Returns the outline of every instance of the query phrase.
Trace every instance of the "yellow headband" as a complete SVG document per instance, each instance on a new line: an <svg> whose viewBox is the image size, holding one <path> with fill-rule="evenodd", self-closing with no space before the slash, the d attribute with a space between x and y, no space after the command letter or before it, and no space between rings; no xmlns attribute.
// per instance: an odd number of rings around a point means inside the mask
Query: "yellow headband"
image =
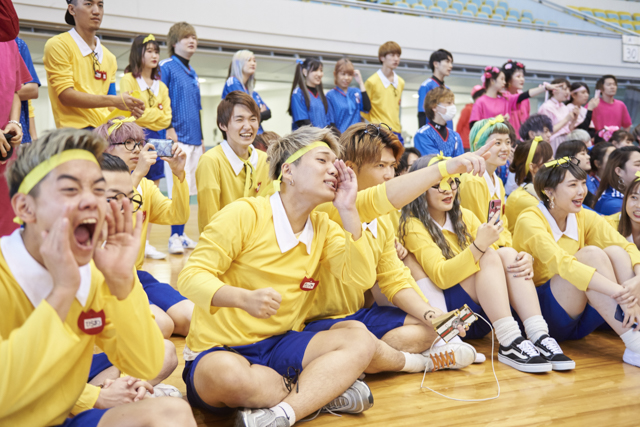
<svg viewBox="0 0 640 427"><path fill-rule="evenodd" d="M154 41L156 40L154 35L150 34L143 40L143 44L145 44L150 41Z"/></svg>
<svg viewBox="0 0 640 427"><path fill-rule="evenodd" d="M473 142L473 147L474 151L479 139L484 133L488 128L498 123L503 123L505 119L502 115L499 115L494 118L488 120L480 129L476 135Z"/></svg>
<svg viewBox="0 0 640 427"><path fill-rule="evenodd" d="M636 179L633 181L636 182L640 180L640 171L638 171L635 173Z"/></svg>
<svg viewBox="0 0 640 427"><path fill-rule="evenodd" d="M571 157L566 156L559 159L553 160L548 162L544 164L545 167L550 168L559 166L563 164L565 164L571 161Z"/></svg>
<svg viewBox="0 0 640 427"><path fill-rule="evenodd" d="M117 119L113 119L112 122L113 124L109 127L107 132L109 137L115 130L116 130L120 128L124 123L128 123L136 121L135 117L131 116L131 117L126 118L123 120Z"/></svg>
<svg viewBox="0 0 640 427"><path fill-rule="evenodd" d="M533 161L534 156L537 149L538 143L543 140L541 136L536 136L533 140L531 144L525 166L525 177L529 172L529 166Z"/></svg>
<svg viewBox="0 0 640 427"><path fill-rule="evenodd" d="M315 148L325 146L323 147L331 148L326 142L320 141L316 141L306 146L301 148L285 160L284 164L289 164L294 162L308 152ZM274 190L279 192L281 188L282 174L282 170L278 178L278 179L273 182Z"/></svg>
<svg viewBox="0 0 640 427"><path fill-rule="evenodd" d="M460 177L460 174L455 174L451 175L447 172L446 167L446 160L451 159L451 157L444 156L441 150L440 153L432 158L429 162L427 166L431 166L437 162L439 162L438 166L441 174L443 178L440 182L439 186L441 190L448 191L452 189L448 181L449 178L456 178Z"/></svg>
<svg viewBox="0 0 640 427"><path fill-rule="evenodd" d="M99 165L99 164L94 154L86 150L78 149L71 149L53 156L41 163L29 172L23 180L18 189L18 193L27 194L55 168L71 160L87 160ZM18 218L14 218L14 222L22 225L22 221Z"/></svg>

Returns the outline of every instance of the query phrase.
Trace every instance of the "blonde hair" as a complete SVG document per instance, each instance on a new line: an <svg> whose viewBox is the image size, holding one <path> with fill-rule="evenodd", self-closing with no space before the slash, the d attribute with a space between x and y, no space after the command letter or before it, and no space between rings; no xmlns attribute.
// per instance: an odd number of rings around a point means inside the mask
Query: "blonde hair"
<svg viewBox="0 0 640 427"><path fill-rule="evenodd" d="M288 158L300 149L317 141L321 141L326 143L339 159L341 152L341 147L331 130L325 128L323 129L310 126L303 126L297 130L273 142L269 147L267 151L269 166L269 174L272 180L277 180L280 174L282 166ZM301 160L299 159L292 163L296 164Z"/></svg>
<svg viewBox="0 0 640 427"><path fill-rule="evenodd" d="M352 76L354 75L355 68L354 68L353 64L349 59L345 57L337 61L333 71L334 77L334 82L337 86L337 80L339 72L343 72Z"/></svg>
<svg viewBox="0 0 640 427"><path fill-rule="evenodd" d="M81 149L91 152L99 161L108 144L102 137L89 131L66 128L46 132L36 140L27 146L23 146L19 151L17 159L9 165L5 174L9 189L10 197L16 194L22 182L29 173L40 164L53 156L72 149ZM31 194L36 197L39 184L32 189Z"/></svg>
<svg viewBox="0 0 640 427"><path fill-rule="evenodd" d="M253 95L255 79L255 74L250 76L246 84L244 83L243 78L243 68L247 61L248 62L250 58L255 57L254 53L249 50L239 50L233 55L229 70L228 78L230 77L234 77L240 81L246 88L249 94L249 95Z"/></svg>
<svg viewBox="0 0 640 427"><path fill-rule="evenodd" d="M169 55L172 56L175 54L174 45L184 38L188 37L192 35L197 38L196 32L194 27L190 24L186 22L178 22L171 27L168 34L167 40L167 44L169 51Z"/></svg>

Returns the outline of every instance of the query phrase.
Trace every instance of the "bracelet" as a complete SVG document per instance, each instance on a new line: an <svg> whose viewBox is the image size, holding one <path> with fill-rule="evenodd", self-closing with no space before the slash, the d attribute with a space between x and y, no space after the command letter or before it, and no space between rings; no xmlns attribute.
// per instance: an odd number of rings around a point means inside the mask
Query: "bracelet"
<svg viewBox="0 0 640 427"><path fill-rule="evenodd" d="M435 311L433 310L427 310L429 311L425 312L423 316L425 320L429 320L428 317L429 313L433 313L435 316Z"/></svg>
<svg viewBox="0 0 640 427"><path fill-rule="evenodd" d="M10 120L6 123L12 123L18 125L22 130L22 124L19 122L14 120Z"/></svg>
<svg viewBox="0 0 640 427"><path fill-rule="evenodd" d="M476 242L472 242L473 246L476 247L477 250L483 254L485 254L485 251L480 250L478 246L474 243Z"/></svg>

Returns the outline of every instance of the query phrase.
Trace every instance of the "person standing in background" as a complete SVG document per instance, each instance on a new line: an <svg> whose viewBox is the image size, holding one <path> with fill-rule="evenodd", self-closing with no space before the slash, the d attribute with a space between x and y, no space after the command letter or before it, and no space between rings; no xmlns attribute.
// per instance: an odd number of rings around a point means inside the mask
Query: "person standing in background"
<svg viewBox="0 0 640 427"><path fill-rule="evenodd" d="M128 65L125 69L125 74L120 82L120 92L139 91L145 104L144 114L135 122L144 129L145 139L166 139L166 129L171 123L172 110L167 86L160 80L159 55L159 45L152 34L137 36L134 40L131 48ZM145 177L158 187L160 179L165 178L164 167L164 162L161 158L157 157ZM159 251L148 242L151 229L151 223L148 224L145 250L145 256L154 259L165 259L167 255ZM143 176L133 176L136 187Z"/></svg>
<svg viewBox="0 0 640 427"><path fill-rule="evenodd" d="M469 121L470 117L473 106L475 101L486 92L481 85L477 85L472 88L471 93L472 98L473 102L465 105L463 109L460 114L456 128L456 131L460 136L463 142L464 151L466 152L470 150L469 137L470 130Z"/></svg>
<svg viewBox="0 0 640 427"><path fill-rule="evenodd" d="M80 2L76 0L66 0L68 5L64 21L75 28L51 38L45 44L43 60L47 76L49 97L55 122L57 128L68 127L80 129L92 129L102 124L109 113L109 108L128 110L138 119L144 111L144 103L127 93L117 96L115 83L117 68L116 58L100 41L96 34L100 27L104 13L102 0L89 0Z"/></svg>
<svg viewBox="0 0 640 427"><path fill-rule="evenodd" d="M331 123L331 119L329 113L329 105L324 93L322 84L323 72L323 64L318 58L308 58L304 60L297 59L288 112L292 118L292 130L296 130L301 127L309 125L320 128L328 127Z"/></svg>
<svg viewBox="0 0 640 427"><path fill-rule="evenodd" d="M443 49L439 49L432 53L429 60L429 66L433 74L430 78L424 81L420 87L418 93L418 116L419 128L422 128L427 122L427 116L424 107L424 102L428 92L437 87L448 88L444 82L445 77L449 76L453 67L453 55L448 51ZM451 120L447 124L448 128L453 130L453 124Z"/></svg>
<svg viewBox="0 0 640 427"><path fill-rule="evenodd" d="M617 92L618 83L616 77L612 75L605 75L596 82L596 91L601 93L601 102L593 110L593 121L596 132L600 131L606 126L616 126L631 131L632 122L626 105L621 101L614 99Z"/></svg>
<svg viewBox="0 0 640 427"><path fill-rule="evenodd" d="M505 76L506 86L502 93L505 97L518 96L523 92L523 90L525 79L525 67L522 63L509 59L502 67L501 69ZM525 99L509 111L509 122L514 128L517 135L521 124L530 116L530 103L529 99Z"/></svg>
<svg viewBox="0 0 640 427"><path fill-rule="evenodd" d="M347 58L343 58L338 60L334 68L334 81L336 86L326 94L332 123L341 133L345 132L351 125L362 122L361 112L369 112L371 108L371 104L364 85L360 71L355 69L351 61ZM360 88L349 87L354 78L358 84Z"/></svg>
<svg viewBox="0 0 640 427"><path fill-rule="evenodd" d="M403 91L405 84L404 80L393 71L398 67L402 51L400 46L396 42L390 41L380 46L378 53L378 58L383 67L367 79L365 83L365 87L371 102L371 110L369 114L362 113L363 117L372 123L383 123L387 124L400 140L404 144L401 134L402 127L400 121L400 105Z"/></svg>
<svg viewBox="0 0 640 427"><path fill-rule="evenodd" d="M161 76L162 82L167 86L172 104L172 116L171 123L167 131L167 137L177 143L187 155L185 170L190 195L197 195L195 173L198 162L204 151L201 115L201 96L197 72L190 66L189 62L197 48L197 35L193 26L185 22L180 22L175 24L170 28L167 40L170 57L160 62ZM184 224L172 226L169 241L169 254L182 254L185 248L194 249L197 244L184 233ZM165 164L165 172L168 194L172 194L173 177L171 172L166 170Z"/></svg>
<svg viewBox="0 0 640 427"><path fill-rule="evenodd" d="M248 50L239 50L234 55L230 64L228 77L223 89L222 100L231 92L238 90L247 93L254 99L260 110L260 125L258 131L258 135L264 132L261 123L271 118L271 111L255 89L254 88L255 84L256 60L254 53Z"/></svg>
<svg viewBox="0 0 640 427"><path fill-rule="evenodd" d="M31 127L30 112L31 110L29 101L33 99L37 99L39 94L38 89L41 85L33 64L33 62L27 45L21 38L16 38L15 41L21 56L31 76L32 80L22 86L22 88L17 92L21 102L21 107L20 122L22 127L23 133L22 143L30 143L36 136L31 134Z"/></svg>

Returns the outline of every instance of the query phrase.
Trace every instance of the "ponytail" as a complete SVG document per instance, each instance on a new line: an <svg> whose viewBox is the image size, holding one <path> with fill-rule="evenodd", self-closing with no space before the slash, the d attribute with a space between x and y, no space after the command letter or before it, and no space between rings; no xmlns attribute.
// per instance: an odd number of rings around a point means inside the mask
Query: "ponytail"
<svg viewBox="0 0 640 427"><path fill-rule="evenodd" d="M303 70L307 70L307 74L317 70L323 66L322 62L318 59L314 58L307 58L305 61L297 60L293 83L290 95L290 103L287 111L292 117L291 99L296 88L299 88L304 98L306 107L308 110L310 107L310 102L309 91L306 85L306 79ZM319 95L324 105L325 113L328 113L328 103L326 99L321 81L316 87Z"/></svg>

